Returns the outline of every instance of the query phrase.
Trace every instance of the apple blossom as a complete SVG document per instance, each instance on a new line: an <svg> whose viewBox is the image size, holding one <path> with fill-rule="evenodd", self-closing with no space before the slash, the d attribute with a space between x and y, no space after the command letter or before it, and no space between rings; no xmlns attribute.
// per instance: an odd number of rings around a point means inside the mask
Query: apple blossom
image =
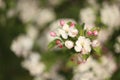
<svg viewBox="0 0 120 80"><path fill-rule="evenodd" d="M69 32L68 33L69 36L72 37L76 37L78 33L78 30L74 28L70 28Z"/></svg>
<svg viewBox="0 0 120 80"><path fill-rule="evenodd" d="M88 54L91 50L91 45L90 47L91 43L91 42L89 38L85 38L84 36L80 36L76 42L75 51L77 52L81 52L82 50L82 54Z"/></svg>
<svg viewBox="0 0 120 80"><path fill-rule="evenodd" d="M64 24L63 29L64 31L68 32L69 30L69 25L68 24Z"/></svg>
<svg viewBox="0 0 120 80"><path fill-rule="evenodd" d="M60 35L60 37L61 35L63 39L67 39L68 37L68 35L64 30L60 29L59 28L58 32Z"/></svg>
<svg viewBox="0 0 120 80"><path fill-rule="evenodd" d="M69 49L73 48L74 44L72 41L68 40L65 41L65 46Z"/></svg>
<svg viewBox="0 0 120 80"><path fill-rule="evenodd" d="M99 40L98 42L97 40L98 32L96 26L94 29L93 26L81 25L77 24L76 26L75 23L71 22L65 23L64 21L60 21L60 25L63 26L59 28L57 32L56 30L58 37L57 35L58 40L56 40L56 43L59 48L61 48L65 46L67 49L72 50L70 51L76 55L71 59L71 60L76 63L78 64L82 63L86 63L85 62L90 55L91 51L94 50L98 56L98 53L100 54L100 50L99 53L97 50L96 51L94 47L100 46ZM53 32L51 32L51 36L53 36L56 34ZM53 43L53 47L55 46ZM52 46L52 43L51 44Z"/></svg>

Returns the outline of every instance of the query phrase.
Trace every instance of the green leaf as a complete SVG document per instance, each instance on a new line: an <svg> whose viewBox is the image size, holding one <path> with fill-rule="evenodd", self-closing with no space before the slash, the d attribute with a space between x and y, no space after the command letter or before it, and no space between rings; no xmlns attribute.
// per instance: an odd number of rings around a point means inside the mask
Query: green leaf
<svg viewBox="0 0 120 80"><path fill-rule="evenodd" d="M72 22L71 22L66 23L70 26Z"/></svg>
<svg viewBox="0 0 120 80"><path fill-rule="evenodd" d="M79 25L81 24L76 24L75 26L78 31L79 31L83 28Z"/></svg>
<svg viewBox="0 0 120 80"><path fill-rule="evenodd" d="M84 22L81 26L83 30L84 29L85 23Z"/></svg>
<svg viewBox="0 0 120 80"><path fill-rule="evenodd" d="M84 60L87 60L90 55L89 53L87 54L83 54L82 57Z"/></svg>
<svg viewBox="0 0 120 80"><path fill-rule="evenodd" d="M92 49L94 50L96 55L101 56L102 53L101 50L102 52L101 47L96 47Z"/></svg>
<svg viewBox="0 0 120 80"><path fill-rule="evenodd" d="M48 49L50 49L56 46L56 40L58 39L56 39L52 41L48 44Z"/></svg>
<svg viewBox="0 0 120 80"><path fill-rule="evenodd" d="M80 32L80 36L84 36L85 34L84 35L84 30L81 29Z"/></svg>
<svg viewBox="0 0 120 80"><path fill-rule="evenodd" d="M83 36L85 35L84 28L84 24L85 26L84 22L82 25L78 24L76 24L76 27L79 32L80 35Z"/></svg>
<svg viewBox="0 0 120 80"><path fill-rule="evenodd" d="M66 63L66 65L67 67L72 68L78 65L74 62L70 60Z"/></svg>

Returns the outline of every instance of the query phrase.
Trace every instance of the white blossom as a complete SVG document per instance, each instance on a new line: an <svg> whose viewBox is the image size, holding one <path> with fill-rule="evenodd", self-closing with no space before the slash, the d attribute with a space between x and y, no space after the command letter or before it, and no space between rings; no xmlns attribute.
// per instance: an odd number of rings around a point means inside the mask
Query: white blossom
<svg viewBox="0 0 120 80"><path fill-rule="evenodd" d="M67 39L68 37L68 35L65 30L62 29L58 29L59 33L62 37L63 39Z"/></svg>
<svg viewBox="0 0 120 80"><path fill-rule="evenodd" d="M89 24L85 23L84 30L88 30L87 31L91 30L94 26L93 24Z"/></svg>
<svg viewBox="0 0 120 80"><path fill-rule="evenodd" d="M108 5L106 2L105 4L104 2L103 7L101 10L101 19L103 23L107 25L109 29L113 30L113 28L115 28L116 26L116 28L120 26L120 11L118 6L114 4L112 5Z"/></svg>
<svg viewBox="0 0 120 80"><path fill-rule="evenodd" d="M39 54L35 52L30 52L32 53L28 56L29 57L25 59L22 63L22 67L26 69L30 72L31 75L36 76L40 75L44 72L45 66L41 61L40 63L40 55Z"/></svg>
<svg viewBox="0 0 120 80"><path fill-rule="evenodd" d="M69 36L74 38L75 37L77 36L78 32L79 31L75 28L70 28L69 32L68 33Z"/></svg>
<svg viewBox="0 0 120 80"><path fill-rule="evenodd" d="M90 25L94 25L96 18L95 12L94 9L93 9L89 7L86 8L81 10L79 15L79 19L80 18L82 23L85 23Z"/></svg>
<svg viewBox="0 0 120 80"><path fill-rule="evenodd" d="M120 36L118 36L116 40L116 43L114 45L115 51L116 53L120 53Z"/></svg>
<svg viewBox="0 0 120 80"><path fill-rule="evenodd" d="M96 61L96 60L91 57L89 57L86 63L82 64L81 64L74 69L74 73L73 80L103 80L107 79L111 77L116 68L116 66L114 58L111 56L112 57L108 56L104 56L100 58L101 60L101 62Z"/></svg>
<svg viewBox="0 0 120 80"><path fill-rule="evenodd" d="M53 9L49 8L43 8L45 9L41 9L36 16L36 18L35 22L40 26L44 26L48 23L52 21L56 18L56 15Z"/></svg>
<svg viewBox="0 0 120 80"><path fill-rule="evenodd" d="M96 47L100 46L100 42L97 40L93 40L92 43L92 47Z"/></svg>
<svg viewBox="0 0 120 80"><path fill-rule="evenodd" d="M43 32L43 35L42 33L40 37L37 41L37 42L42 50L47 50L47 47L50 41L54 40L54 38L49 35L49 34L52 30L53 32L54 30L59 37L59 33L58 30L59 32L58 26L60 26L61 27L59 23L60 23L61 20L64 20L65 23L70 22L68 21L76 23L75 22L75 20L67 18L62 18L64 19L59 19L51 23L47 29ZM55 30L56 30L57 31L55 31Z"/></svg>
<svg viewBox="0 0 120 80"><path fill-rule="evenodd" d="M26 23L27 22L31 21L35 18L38 13L39 9L38 4L38 0L18 0L17 3L17 11L21 14L19 16L22 21Z"/></svg>
<svg viewBox="0 0 120 80"><path fill-rule="evenodd" d="M91 45L90 47L91 43L91 42L89 38L85 38L84 36L80 36L76 42L75 49L76 52L82 52L84 54L88 54L91 50Z"/></svg>
<svg viewBox="0 0 120 80"><path fill-rule="evenodd" d="M63 37L61 38L67 39L69 35L71 37L76 37L78 33L78 31L75 27L71 27L66 23L61 27L63 28L58 29L59 34Z"/></svg>
<svg viewBox="0 0 120 80"><path fill-rule="evenodd" d="M17 39L13 40L11 47L11 49L18 57L23 56L21 57L26 57L31 49L32 49L33 44L33 40L29 37L24 35L20 35Z"/></svg>
<svg viewBox="0 0 120 80"><path fill-rule="evenodd" d="M98 35L98 40L101 42L99 43L103 43L107 41L111 35L112 34L111 30L105 29L104 29L100 31Z"/></svg>
<svg viewBox="0 0 120 80"><path fill-rule="evenodd" d="M56 6L60 5L63 1L61 0L48 0L48 3L54 6Z"/></svg>
<svg viewBox="0 0 120 80"><path fill-rule="evenodd" d="M0 8L4 8L5 6L4 0L0 0Z"/></svg>
<svg viewBox="0 0 120 80"><path fill-rule="evenodd" d="M69 49L73 48L74 44L72 41L68 40L65 41L65 46Z"/></svg>
<svg viewBox="0 0 120 80"><path fill-rule="evenodd" d="M30 25L28 26L27 26L26 30L27 34L31 39L35 40L37 38L38 34L38 30L36 26Z"/></svg>

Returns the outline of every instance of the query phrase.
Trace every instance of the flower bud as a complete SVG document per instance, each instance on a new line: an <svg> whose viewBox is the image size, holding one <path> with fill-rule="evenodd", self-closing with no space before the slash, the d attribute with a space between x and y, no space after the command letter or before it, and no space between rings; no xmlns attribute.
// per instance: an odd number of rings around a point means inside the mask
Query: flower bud
<svg viewBox="0 0 120 80"><path fill-rule="evenodd" d="M91 36L93 34L92 31L88 31L87 34L87 35Z"/></svg>
<svg viewBox="0 0 120 80"><path fill-rule="evenodd" d="M73 27L71 28L75 27L75 23L72 22L70 25L70 27Z"/></svg>
<svg viewBox="0 0 120 80"><path fill-rule="evenodd" d="M56 33L54 32L50 32L50 36L55 37L56 37Z"/></svg>
<svg viewBox="0 0 120 80"><path fill-rule="evenodd" d="M93 30L93 35L96 36L98 35L98 31L96 29L94 32Z"/></svg>
<svg viewBox="0 0 120 80"><path fill-rule="evenodd" d="M58 45L62 43L61 42L58 38L58 40L56 40L56 44Z"/></svg>
<svg viewBox="0 0 120 80"><path fill-rule="evenodd" d="M60 25L63 26L64 26L65 23L64 20L60 20Z"/></svg>
<svg viewBox="0 0 120 80"><path fill-rule="evenodd" d="M59 48L62 48L64 46L61 44L59 44Z"/></svg>

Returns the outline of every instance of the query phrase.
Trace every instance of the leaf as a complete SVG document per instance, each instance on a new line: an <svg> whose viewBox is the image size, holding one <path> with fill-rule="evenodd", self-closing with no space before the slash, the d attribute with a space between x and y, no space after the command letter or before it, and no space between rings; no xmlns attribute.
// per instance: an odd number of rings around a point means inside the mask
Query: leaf
<svg viewBox="0 0 120 80"><path fill-rule="evenodd" d="M93 48L93 49L98 56L101 56L102 53L101 50L102 52L101 47L97 47Z"/></svg>
<svg viewBox="0 0 120 80"><path fill-rule="evenodd" d="M84 60L87 60L90 55L89 53L87 54L83 54L82 57Z"/></svg>
<svg viewBox="0 0 120 80"><path fill-rule="evenodd" d="M48 49L50 49L56 46L56 40L58 39L56 39L52 41L48 44Z"/></svg>
<svg viewBox="0 0 120 80"><path fill-rule="evenodd" d="M83 30L84 29L85 23L84 22L81 26Z"/></svg>
<svg viewBox="0 0 120 80"><path fill-rule="evenodd" d="M83 36L85 35L84 28L84 24L85 26L84 22L82 25L78 24L76 24L76 27L79 32L80 35Z"/></svg>
<svg viewBox="0 0 120 80"><path fill-rule="evenodd" d="M71 22L66 23L70 26L72 22Z"/></svg>
<svg viewBox="0 0 120 80"><path fill-rule="evenodd" d="M76 27L79 32L82 28L80 25L81 24L76 24L76 26L74 27Z"/></svg>

